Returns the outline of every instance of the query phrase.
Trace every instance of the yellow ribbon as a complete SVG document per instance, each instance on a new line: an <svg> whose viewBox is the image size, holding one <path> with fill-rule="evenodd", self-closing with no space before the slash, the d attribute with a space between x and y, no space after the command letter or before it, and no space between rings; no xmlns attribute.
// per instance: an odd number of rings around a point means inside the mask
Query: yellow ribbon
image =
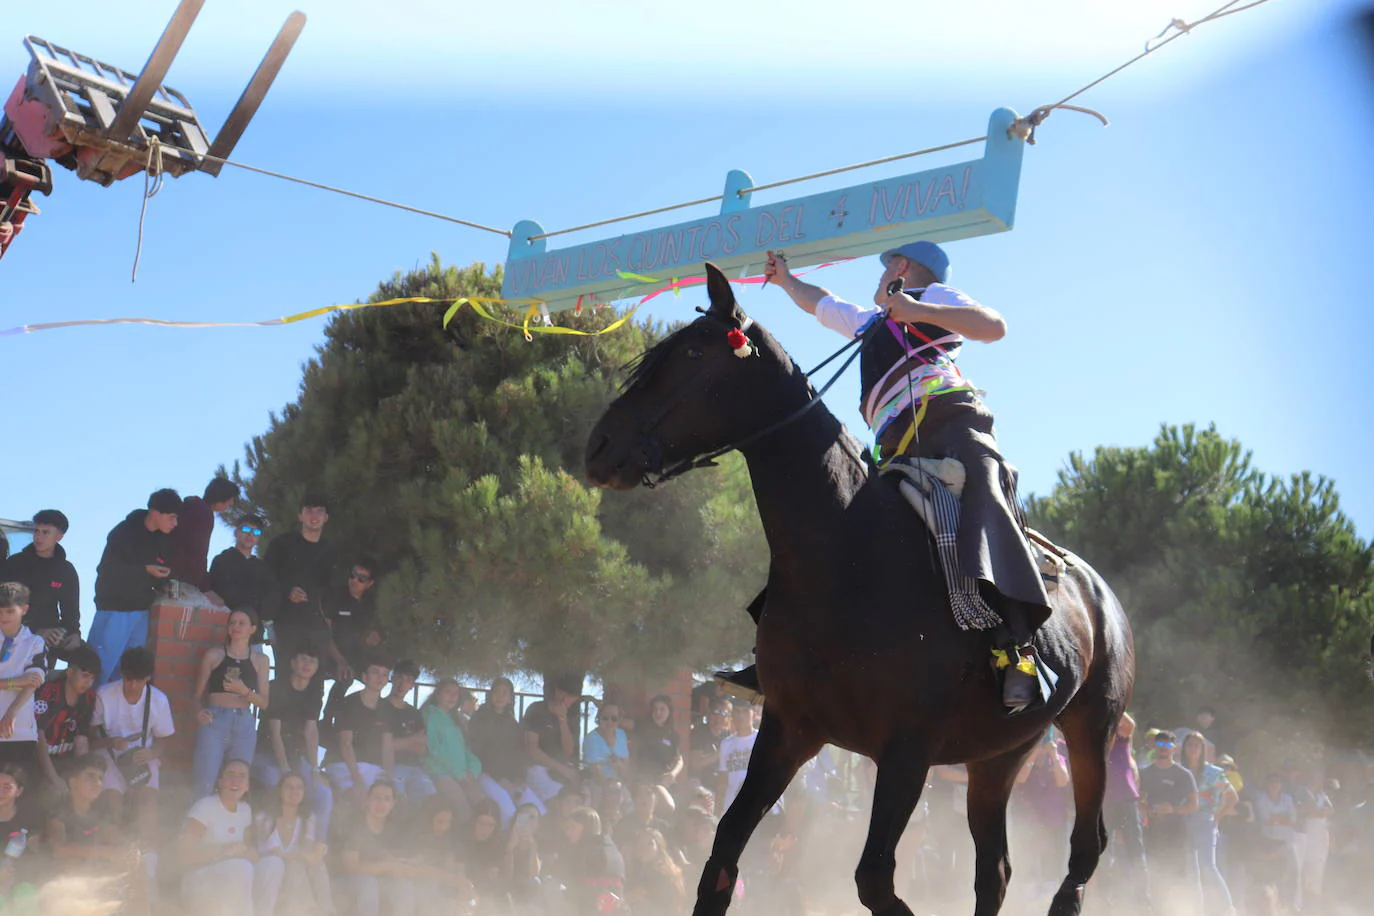
<svg viewBox="0 0 1374 916"><path fill-rule="evenodd" d="M1036 676L1037 672L1033 656L1029 655L1021 655L1018 651L1018 660L1015 667L1019 672L1032 676ZM993 649L992 654L996 660L995 664L996 670L1003 670L1011 665L1009 654L1005 650Z"/></svg>

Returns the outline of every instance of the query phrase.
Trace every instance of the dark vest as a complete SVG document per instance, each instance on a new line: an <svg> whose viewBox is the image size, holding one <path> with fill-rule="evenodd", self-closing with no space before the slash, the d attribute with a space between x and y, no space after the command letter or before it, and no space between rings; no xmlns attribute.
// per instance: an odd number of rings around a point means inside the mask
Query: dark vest
<svg viewBox="0 0 1374 916"><path fill-rule="evenodd" d="M865 403L873 387L899 362L907 358L909 352L914 352L914 359L924 362L934 362L943 353L957 354L960 344L952 343L932 348L929 343L949 336L952 332L938 326L923 322L913 325L895 323L901 335L900 341L884 317L878 316L863 331L864 340L861 345L860 366L860 403ZM907 290L908 295L912 295L919 300L923 290Z"/></svg>

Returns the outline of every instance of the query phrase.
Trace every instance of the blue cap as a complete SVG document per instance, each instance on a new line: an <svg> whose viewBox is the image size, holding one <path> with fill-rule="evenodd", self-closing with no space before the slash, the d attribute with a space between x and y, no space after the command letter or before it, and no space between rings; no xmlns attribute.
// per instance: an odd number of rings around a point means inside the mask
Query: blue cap
<svg viewBox="0 0 1374 916"><path fill-rule="evenodd" d="M893 256L901 256L929 269L937 281L942 283L947 280L949 269L949 258L939 246L932 242L922 240L909 243L887 251L880 255L880 260L886 267Z"/></svg>

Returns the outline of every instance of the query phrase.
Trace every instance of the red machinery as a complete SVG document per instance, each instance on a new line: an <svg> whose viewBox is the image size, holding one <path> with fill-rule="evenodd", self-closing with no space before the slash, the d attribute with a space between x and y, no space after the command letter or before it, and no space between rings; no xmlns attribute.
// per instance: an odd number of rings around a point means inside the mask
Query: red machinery
<svg viewBox="0 0 1374 916"><path fill-rule="evenodd" d="M163 173L176 177L193 170L217 175L256 112L304 26L306 15L295 11L288 18L217 135L210 141L187 97L161 84L205 0L182 0L145 65L137 75L30 35L24 42L33 60L5 103L0 123L0 221L13 227L0 235L0 258L28 215L39 212L29 199L32 192L52 193L51 172L45 159L75 171L78 177L106 186L144 170L155 138Z"/></svg>

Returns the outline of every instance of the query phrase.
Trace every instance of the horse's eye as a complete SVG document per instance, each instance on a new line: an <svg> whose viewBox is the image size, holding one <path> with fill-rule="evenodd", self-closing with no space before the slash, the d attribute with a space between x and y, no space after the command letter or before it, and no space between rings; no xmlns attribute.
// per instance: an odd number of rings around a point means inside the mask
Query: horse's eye
<svg viewBox="0 0 1374 916"><path fill-rule="evenodd" d="M704 353L701 347L691 347L686 350L686 356L690 359L700 359Z"/></svg>

